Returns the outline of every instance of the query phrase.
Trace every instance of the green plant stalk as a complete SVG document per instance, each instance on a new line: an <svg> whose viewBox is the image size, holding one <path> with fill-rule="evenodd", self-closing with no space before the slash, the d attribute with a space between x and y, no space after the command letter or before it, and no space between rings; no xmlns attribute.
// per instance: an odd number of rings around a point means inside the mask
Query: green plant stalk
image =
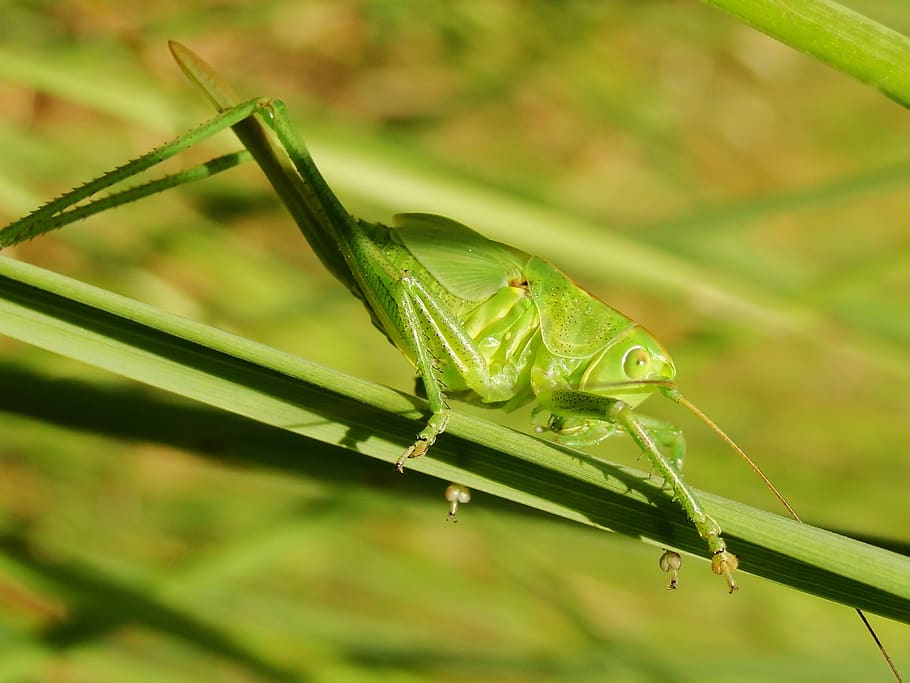
<svg viewBox="0 0 910 683"><path fill-rule="evenodd" d="M392 463L419 428L423 403L389 389L355 379L257 343L218 330L22 262L0 257L0 333L168 391L301 435L298 457L306 457L310 438ZM413 461L413 469L570 519L697 555L704 555L703 543L675 504L648 474L594 458L457 412L430 456ZM910 559L897 554L716 496L704 494L706 508L724 527L731 544L743 558L742 569L820 596L910 623Z"/></svg>
<svg viewBox="0 0 910 683"><path fill-rule="evenodd" d="M910 109L910 38L830 0L701 0L707 4L723 10L771 37L879 89L885 95L905 107Z"/></svg>

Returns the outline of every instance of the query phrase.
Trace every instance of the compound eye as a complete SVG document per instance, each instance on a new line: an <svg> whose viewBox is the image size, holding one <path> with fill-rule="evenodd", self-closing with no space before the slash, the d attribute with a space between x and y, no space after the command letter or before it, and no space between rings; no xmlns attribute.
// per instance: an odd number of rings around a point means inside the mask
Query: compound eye
<svg viewBox="0 0 910 683"><path fill-rule="evenodd" d="M638 380L646 378L649 374L651 370L651 355L646 349L641 346L635 346L628 350L623 359L623 371L629 379Z"/></svg>

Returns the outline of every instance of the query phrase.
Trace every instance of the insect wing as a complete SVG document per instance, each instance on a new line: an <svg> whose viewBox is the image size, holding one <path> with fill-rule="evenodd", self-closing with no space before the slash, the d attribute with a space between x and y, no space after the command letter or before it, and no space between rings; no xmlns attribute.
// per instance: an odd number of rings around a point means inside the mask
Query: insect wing
<svg viewBox="0 0 910 683"><path fill-rule="evenodd" d="M529 256L518 250L488 239L464 225L442 216L422 213L404 213L394 216L393 223L397 228L396 233L409 251L450 293L469 301L478 301L487 299L501 289L524 281L523 268Z"/></svg>

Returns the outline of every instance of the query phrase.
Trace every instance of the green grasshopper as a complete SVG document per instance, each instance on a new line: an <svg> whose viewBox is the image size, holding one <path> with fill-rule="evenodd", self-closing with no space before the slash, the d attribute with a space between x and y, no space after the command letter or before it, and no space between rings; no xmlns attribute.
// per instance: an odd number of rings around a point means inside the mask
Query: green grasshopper
<svg viewBox="0 0 910 683"><path fill-rule="evenodd" d="M346 211L318 171L306 148L294 133L282 102L260 98L242 102L208 65L186 47L171 42L171 52L186 75L202 89L220 114L195 130L47 204L0 232L0 249L106 209L234 166L252 156L260 165L325 267L366 305L373 322L418 370L431 415L413 444L402 453L394 467L403 473L407 460L425 455L445 429L449 414L447 397L510 410L534 401L543 425L562 443L574 446L593 445L615 434L626 433L646 455L710 549L712 571L725 577L730 593L737 589L733 575L739 560L727 548L719 524L705 512L699 498L682 477L685 441L677 426L638 414L637 406L654 393L662 395L692 411L746 460L795 517L789 505L745 453L679 391L674 381L676 370L668 352L646 329L585 291L545 260L487 238L454 220L431 214L405 213L395 217L393 227L359 220ZM227 127L232 127L248 151L230 154L184 172L81 204L100 190L143 171ZM675 587L679 556L667 550L659 563L671 575L670 588ZM450 517L469 496L465 486L449 487Z"/></svg>

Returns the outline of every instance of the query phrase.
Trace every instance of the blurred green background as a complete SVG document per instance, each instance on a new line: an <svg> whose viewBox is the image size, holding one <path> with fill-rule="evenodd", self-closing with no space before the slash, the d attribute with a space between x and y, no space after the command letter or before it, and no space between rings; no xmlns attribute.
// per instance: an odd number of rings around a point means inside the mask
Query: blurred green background
<svg viewBox="0 0 910 683"><path fill-rule="evenodd" d="M0 223L200 122L211 114L171 61L165 40L176 38L203 54L242 94L282 97L330 182L356 214L381 221L402 210L441 211L556 263L595 293L649 327L675 355L681 388L748 450L811 523L907 543L908 533L910 322L910 241L906 227L910 114L877 93L694 1L534 2L298 1L109 3L86 1L3 3L0 25ZM746 575L733 599L702 562L686 562L680 591L666 593L653 548L479 496L449 525L439 482L340 451L326 472L290 437L0 338L0 681L478 681L646 681L887 680L880 657L852 611ZM11 250L16 256L377 382L411 391L413 373L372 326L361 306L323 270L253 167L142 202ZM683 424L691 447L686 476L698 487L775 510L762 486L703 426L657 401L647 411ZM910 33L910 6L899 0L852 0L851 8ZM903 671L910 671L910 634L905 625L873 620ZM505 206L560 216L551 231L531 232ZM603 444L604 457L634 462L634 449L620 441ZM226 135L190 156L198 161L237 144ZM526 430L527 414L485 416ZM638 249L636 259L616 259L617 247Z"/></svg>

